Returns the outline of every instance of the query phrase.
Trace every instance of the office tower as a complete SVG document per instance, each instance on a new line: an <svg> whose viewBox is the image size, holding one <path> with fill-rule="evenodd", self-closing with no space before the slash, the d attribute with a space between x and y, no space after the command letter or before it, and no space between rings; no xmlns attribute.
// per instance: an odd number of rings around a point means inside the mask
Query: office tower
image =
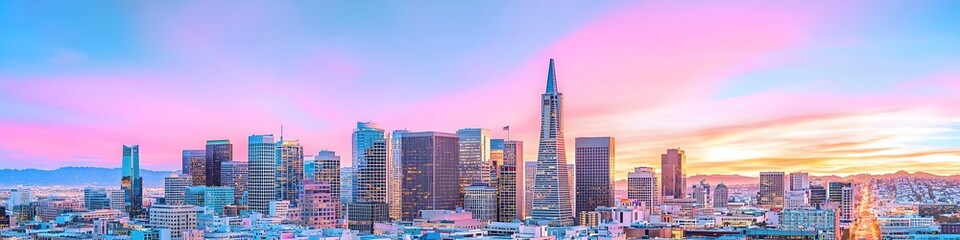
<svg viewBox="0 0 960 240"><path fill-rule="evenodd" d="M789 174L790 181L790 185L789 190L793 191L806 190L810 188L809 183L809 173L803 172L794 172Z"/></svg>
<svg viewBox="0 0 960 240"><path fill-rule="evenodd" d="M571 202L571 213L573 213L577 212L576 209L575 201L576 197L576 169L575 164L567 164L567 175L569 190L570 195L569 198Z"/></svg>
<svg viewBox="0 0 960 240"><path fill-rule="evenodd" d="M580 137L575 139L575 162L576 208L578 212L593 211L600 206L610 207L614 207L614 196L613 185L615 143L614 137Z"/></svg>
<svg viewBox="0 0 960 240"><path fill-rule="evenodd" d="M233 157L232 153L233 151L232 145L229 140L209 140L206 142L205 157L205 186L222 186L221 175L221 167L222 163L232 161Z"/></svg>
<svg viewBox="0 0 960 240"><path fill-rule="evenodd" d="M486 165L489 171L487 172L489 181L487 185L495 187L499 185L498 182L500 166L503 166L504 159L505 141L502 139L491 139L490 142L489 149L490 155Z"/></svg>
<svg viewBox="0 0 960 240"><path fill-rule="evenodd" d="M249 178L249 162L234 161L229 162L223 162L221 166L221 182L223 186L233 187L235 192L234 197L235 202L240 203L243 195L247 190ZM242 203L243 206L249 203Z"/></svg>
<svg viewBox="0 0 960 240"><path fill-rule="evenodd" d="M721 182L721 183L716 186L714 190L713 201L713 207L716 208L727 208L729 202L728 193L728 189L726 185Z"/></svg>
<svg viewBox="0 0 960 240"><path fill-rule="evenodd" d="M572 206L570 195L569 177L567 171L567 164L565 156L565 143L563 135L563 96L557 88L554 60L552 58L549 65L546 90L541 96L541 128L539 144L535 185L536 194L533 202L532 219L541 224L557 226L567 226L573 224Z"/></svg>
<svg viewBox="0 0 960 240"><path fill-rule="evenodd" d="M307 179L313 181L318 184L328 184L330 189L331 198L332 203L335 207L334 210L335 218L339 218L341 215L341 171L340 164L341 158L333 151L323 150L316 155L312 161L314 166L313 174L314 178Z"/></svg>
<svg viewBox="0 0 960 240"><path fill-rule="evenodd" d="M523 161L524 169L524 212L523 219L525 219L532 214L534 194L535 194L535 185L536 175L537 161Z"/></svg>
<svg viewBox="0 0 960 240"><path fill-rule="evenodd" d="M47 197L47 198L40 200L39 203L38 213L43 221L53 221L58 216L63 213L75 212L82 211L82 202L78 201L71 200L67 200L60 197Z"/></svg>
<svg viewBox="0 0 960 240"><path fill-rule="evenodd" d="M171 176L165 177L164 182L164 197L167 205L180 205L184 204L183 202L186 188L190 187L192 184L192 178L190 175L174 174L169 175Z"/></svg>
<svg viewBox="0 0 960 240"><path fill-rule="evenodd" d="M409 133L409 131L404 129L405 130L394 130L390 136L390 158L387 193L391 219L398 220L402 218L402 195L401 197L403 172L402 171L402 138L404 134Z"/></svg>
<svg viewBox="0 0 960 240"><path fill-rule="evenodd" d="M15 207L21 205L26 205L32 202L34 197L31 189L21 188L23 189L10 189L9 196L6 202L7 204L7 208L12 210Z"/></svg>
<svg viewBox="0 0 960 240"><path fill-rule="evenodd" d="M848 182L829 182L828 185L828 202L834 202L838 203L842 201L843 197L843 189L847 187L852 187L852 184Z"/></svg>
<svg viewBox="0 0 960 240"><path fill-rule="evenodd" d="M518 141L505 141L502 156L503 161L499 168L497 180L498 192L498 222L510 222L515 219L522 220L524 216L525 193L524 188L524 178L525 174L522 148L523 148L522 142ZM497 155L493 153L490 155Z"/></svg>
<svg viewBox="0 0 960 240"><path fill-rule="evenodd" d="M337 213L339 206L338 192L333 190L331 183L328 181L318 182L312 179L304 180L301 189L300 198L300 206L302 210L301 218L308 227L317 229L324 228L336 228L336 221L339 216Z"/></svg>
<svg viewBox="0 0 960 240"><path fill-rule="evenodd" d="M108 196L110 200L110 209L124 211L125 209L125 191L122 189L108 189L107 192Z"/></svg>
<svg viewBox="0 0 960 240"><path fill-rule="evenodd" d="M465 188L475 183L489 183L489 179L490 139L490 133L488 129L476 128L459 129L456 133L459 137L459 151L460 191L461 197L465 192Z"/></svg>
<svg viewBox="0 0 960 240"><path fill-rule="evenodd" d="M251 210L261 213L267 213L269 209L269 202L276 199L277 184L276 179L277 166L276 162L276 144L272 134L256 134L248 137L248 183L247 188L249 201L248 205Z"/></svg>
<svg viewBox="0 0 960 240"><path fill-rule="evenodd" d="M633 172L628 173L627 190L628 199L641 202L649 211L660 204L660 195L659 193L660 187L658 183L658 177L653 168L649 167L636 167Z"/></svg>
<svg viewBox="0 0 960 240"><path fill-rule="evenodd" d="M184 204L204 207L204 213L211 214L222 215L225 206L235 204L234 199L234 189L230 187L195 186L185 189Z"/></svg>
<svg viewBox="0 0 960 240"><path fill-rule="evenodd" d="M205 174L205 166L206 162L205 161L206 155L205 150L182 150L182 162L183 160L182 172L184 175L188 175L192 177L192 185L205 185L206 181Z"/></svg>
<svg viewBox="0 0 960 240"><path fill-rule="evenodd" d="M458 204L459 198L459 181L451 181L451 179L460 179L458 170L459 154L461 150L460 138L456 135L448 133L432 132L413 132L404 134L402 141L403 153L402 161L404 174L402 200L403 219L410 220L417 218L421 210L454 210Z"/></svg>
<svg viewBox="0 0 960 240"><path fill-rule="evenodd" d="M778 228L782 230L793 231L808 231L816 233L811 239L841 239L842 232L840 230L839 214L835 210L816 208L814 209L789 209L783 210L780 214L780 223Z"/></svg>
<svg viewBox="0 0 960 240"><path fill-rule="evenodd" d="M785 192L784 201L784 208L799 208L811 206L809 204L808 190L791 190Z"/></svg>
<svg viewBox="0 0 960 240"><path fill-rule="evenodd" d="M124 209L132 217L140 217L143 215L142 202L142 179L140 175L139 160L139 146L135 145L129 146L124 144L123 148L121 176L121 187L124 191Z"/></svg>
<svg viewBox="0 0 960 240"><path fill-rule="evenodd" d="M684 150L676 149L668 149L666 153L661 154L661 161L662 193L665 198L673 198L675 199L686 198L686 176L684 173L683 169L686 164L686 159Z"/></svg>
<svg viewBox="0 0 960 240"><path fill-rule="evenodd" d="M297 195L299 186L303 179L303 162L304 154L303 149L298 140L283 140L281 135L281 140L278 144L276 151L276 163L278 164L276 174L276 183L277 187L276 195L276 199L289 201L293 207L297 207L299 198Z"/></svg>
<svg viewBox="0 0 960 240"><path fill-rule="evenodd" d="M344 167L340 169L340 180L341 188L340 195L341 203L344 204L352 203L354 198L353 196L355 175L355 168L351 167Z"/></svg>
<svg viewBox="0 0 960 240"><path fill-rule="evenodd" d="M782 208L784 205L784 198L785 186L784 181L785 179L784 172L760 172L759 187L757 204L764 207L771 208Z"/></svg>
<svg viewBox="0 0 960 240"><path fill-rule="evenodd" d="M110 207L110 200L105 189L101 188L85 187L83 190L83 205L87 210L94 211L92 210L109 209Z"/></svg>
<svg viewBox="0 0 960 240"><path fill-rule="evenodd" d="M482 183L476 183L475 185L467 187L464 197L464 210L472 213L474 219L477 219L486 222L497 221L497 189L494 187L487 186Z"/></svg>
<svg viewBox="0 0 960 240"><path fill-rule="evenodd" d="M703 180L702 180L697 184L692 185L692 192L693 190L692 197L695 199L696 207L711 207L712 205L710 199L711 195L710 190L710 185Z"/></svg>
<svg viewBox="0 0 960 240"><path fill-rule="evenodd" d="M810 192L809 197L810 197L809 202L811 206L825 205L827 202L827 190L819 180L815 180L811 182L809 192Z"/></svg>
<svg viewBox="0 0 960 240"><path fill-rule="evenodd" d="M842 183L840 188L841 196L839 203L840 207L840 223L851 223L855 219L854 204L854 198L853 200L854 191L853 187L851 183L847 182L848 183Z"/></svg>
<svg viewBox="0 0 960 240"><path fill-rule="evenodd" d="M157 204L151 206L149 210L150 215L149 226L153 228L170 230L170 236L175 239L183 238L182 232L185 231L198 229L198 220L197 216L198 212L197 207L189 205Z"/></svg>
<svg viewBox="0 0 960 240"><path fill-rule="evenodd" d="M348 205L347 224L350 229L366 233L372 233L374 223L389 221L389 206L387 192L389 162L389 143L384 131L377 124L370 122L358 122L357 127L352 134L353 156L353 164L355 170L353 202Z"/></svg>

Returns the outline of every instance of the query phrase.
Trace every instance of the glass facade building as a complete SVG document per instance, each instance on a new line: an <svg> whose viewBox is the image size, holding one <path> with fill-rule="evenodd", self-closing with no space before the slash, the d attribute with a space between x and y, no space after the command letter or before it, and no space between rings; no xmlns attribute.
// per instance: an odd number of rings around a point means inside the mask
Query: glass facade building
<svg viewBox="0 0 960 240"><path fill-rule="evenodd" d="M563 123L563 95L558 91L554 62L552 58L549 64L546 91L541 96L541 127L538 153L534 196L531 217L540 224L555 226L568 226L573 224L570 181L567 169Z"/></svg>

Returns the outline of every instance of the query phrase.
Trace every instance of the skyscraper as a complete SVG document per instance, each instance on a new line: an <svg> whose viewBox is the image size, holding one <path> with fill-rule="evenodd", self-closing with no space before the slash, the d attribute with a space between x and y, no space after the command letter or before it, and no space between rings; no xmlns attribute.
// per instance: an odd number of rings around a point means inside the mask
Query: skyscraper
<svg viewBox="0 0 960 240"><path fill-rule="evenodd" d="M340 170L341 198L341 203L344 204L352 203L354 198L353 194L356 172L354 167L342 167Z"/></svg>
<svg viewBox="0 0 960 240"><path fill-rule="evenodd" d="M633 172L628 173L627 192L628 198L629 200L642 202L647 209L651 210L660 204L660 195L659 193L660 187L658 183L658 177L652 167L636 167Z"/></svg>
<svg viewBox="0 0 960 240"><path fill-rule="evenodd" d="M322 150L314 158L313 162L315 166L314 168L313 179L307 179L319 184L329 184L332 198L331 201L335 205L334 212L337 219L341 216L341 181L340 164L341 158L334 151Z"/></svg>
<svg viewBox="0 0 960 240"><path fill-rule="evenodd" d="M524 187L524 175L523 146L521 141L504 141L503 162L499 169L497 179L499 196L498 197L498 221L503 222L510 222L515 219L523 219L524 215L525 194Z"/></svg>
<svg viewBox="0 0 960 240"><path fill-rule="evenodd" d="M696 207L710 207L712 206L710 197L712 197L710 190L710 185L703 180L702 180L697 184L692 185L692 191L693 191L692 195L696 203Z"/></svg>
<svg viewBox="0 0 960 240"><path fill-rule="evenodd" d="M809 197L810 197L809 202L811 206L825 205L827 202L827 195L828 197L827 189L825 188L820 180L811 181L809 192L810 192Z"/></svg>
<svg viewBox="0 0 960 240"><path fill-rule="evenodd" d="M122 172L121 182L121 188L124 192L124 210L133 217L139 217L143 216L142 200L142 179L140 175L139 160L139 145L123 145L122 165L121 174Z"/></svg>
<svg viewBox="0 0 960 240"><path fill-rule="evenodd" d="M370 122L358 122L357 127L353 133L353 163L356 173L354 183L353 201L348 207L348 218L347 224L350 229L370 234L373 230L373 224L379 222L385 222L389 220L389 206L387 192L388 183L389 155L388 139L383 130L377 124Z"/></svg>
<svg viewBox="0 0 960 240"><path fill-rule="evenodd" d="M298 196L298 187L303 179L303 162L304 154L303 149L298 140L283 140L281 135L281 140L277 146L276 161L277 165L276 178L277 185L276 200L282 200L289 201L293 207L297 207L299 198Z"/></svg>
<svg viewBox="0 0 960 240"><path fill-rule="evenodd" d="M477 219L486 222L497 221L497 189L494 187L487 186L482 183L478 183L474 185L466 188L466 193L464 196L464 210L472 213L474 219Z"/></svg>
<svg viewBox="0 0 960 240"><path fill-rule="evenodd" d="M686 197L686 176L684 173L683 168L686 164L685 151L678 149L668 149L667 152L661 155L661 159L662 193L665 198L681 199Z"/></svg>
<svg viewBox="0 0 960 240"><path fill-rule="evenodd" d="M524 172L523 176L524 180L524 211L523 219L525 219L532 214L534 194L535 194L535 183L537 171L537 161L524 161L523 164Z"/></svg>
<svg viewBox="0 0 960 240"><path fill-rule="evenodd" d="M784 172L760 172L760 179L757 203L758 205L769 208L782 208L784 205L785 186L784 182L785 178Z"/></svg>
<svg viewBox="0 0 960 240"><path fill-rule="evenodd" d="M321 182L317 182L311 179L303 181L301 188L300 199L299 201L302 212L301 219L303 219L307 226L313 228L336 228L337 210L339 207L339 200L331 186L330 182L326 181Z"/></svg>
<svg viewBox="0 0 960 240"><path fill-rule="evenodd" d="M402 218L402 195L401 197L402 185L401 181L403 177L402 166L402 138L404 134L409 133L409 131L404 129L405 130L394 130L390 136L390 154L391 152L390 160L388 190L388 199L391 219L398 220Z"/></svg>
<svg viewBox="0 0 960 240"><path fill-rule="evenodd" d="M810 188L809 183L809 173L803 172L794 172L789 174L790 180L790 186L789 190L793 191L797 191L806 190Z"/></svg>
<svg viewBox="0 0 960 240"><path fill-rule="evenodd" d="M489 174L490 144L490 133L488 129L476 128L459 129L456 134L459 136L459 159L460 191L461 197L465 192L465 188L475 183L489 183Z"/></svg>
<svg viewBox="0 0 960 240"><path fill-rule="evenodd" d="M243 205L250 204L248 203L241 203L243 194L247 191L247 187L249 183L249 162L234 161L221 163L221 180L223 186L233 187L235 192L234 195L234 201Z"/></svg>
<svg viewBox="0 0 960 240"><path fill-rule="evenodd" d="M182 205L184 199L185 189L192 185L192 178L190 175L174 174L169 175L171 176L165 177L164 182L164 197L167 205Z"/></svg>
<svg viewBox="0 0 960 240"><path fill-rule="evenodd" d="M491 139L489 147L490 155L489 159L485 165L488 166L487 172L489 181L487 185L495 187L498 186L498 182L500 166L502 166L504 161L505 139Z"/></svg>
<svg viewBox="0 0 960 240"><path fill-rule="evenodd" d="M222 163L232 161L232 145L229 140L209 140L206 142L205 159L205 176L206 186L222 186L221 175L221 167Z"/></svg>
<svg viewBox="0 0 960 240"><path fill-rule="evenodd" d="M402 159L404 175L403 183L402 204L403 219L411 220L419 216L420 210L454 210L459 200L459 181L451 181L451 179L460 179L458 168L460 148L459 137L455 134L435 132L414 132L405 134L402 139L403 155Z"/></svg>
<svg viewBox="0 0 960 240"><path fill-rule="evenodd" d="M728 195L728 189L726 185L722 183L721 183L716 186L716 187L714 191L713 203L713 207L716 208L725 208L727 207L729 202Z"/></svg>
<svg viewBox="0 0 960 240"><path fill-rule="evenodd" d="M615 141L614 137L581 137L575 139L575 149L576 207L579 217L579 212L592 211L601 206L614 207L614 196L613 185Z"/></svg>
<svg viewBox="0 0 960 240"><path fill-rule="evenodd" d="M277 167L276 162L276 145L272 134L256 134L248 137L248 159L249 163L248 174L248 188L249 208L254 211L264 214L269 213L269 202L276 199L276 193L277 189L276 176Z"/></svg>
<svg viewBox="0 0 960 240"><path fill-rule="evenodd" d="M205 150L182 150L182 160L184 165L182 173L192 176L192 185L206 185L206 166L205 168L206 160L206 155Z"/></svg>
<svg viewBox="0 0 960 240"><path fill-rule="evenodd" d="M159 204L151 206L150 211L150 226L154 228L170 230L170 237L180 239L183 231L196 229L198 228L197 207L188 205L179 205L169 204L167 205Z"/></svg>
<svg viewBox="0 0 960 240"><path fill-rule="evenodd" d="M549 64L546 91L541 96L541 128L539 144L535 185L535 196L533 200L532 219L541 224L560 226L573 225L573 218L566 158L565 157L565 146L563 124L563 95L559 92L557 86L554 62L552 58Z"/></svg>
<svg viewBox="0 0 960 240"><path fill-rule="evenodd" d="M828 182L828 202L838 203L840 206L839 214L841 223L851 223L854 218L852 213L853 211L853 187L851 182Z"/></svg>
<svg viewBox="0 0 960 240"><path fill-rule="evenodd" d="M110 209L115 210L119 210L124 211L126 208L125 204L126 192L123 188L119 189L110 189L106 190L107 194L110 199Z"/></svg>

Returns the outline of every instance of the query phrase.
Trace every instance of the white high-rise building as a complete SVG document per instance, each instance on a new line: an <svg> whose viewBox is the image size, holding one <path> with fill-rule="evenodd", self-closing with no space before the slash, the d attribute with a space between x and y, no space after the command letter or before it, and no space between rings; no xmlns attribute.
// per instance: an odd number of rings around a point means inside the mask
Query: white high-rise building
<svg viewBox="0 0 960 240"><path fill-rule="evenodd" d="M110 200L110 209L124 211L125 209L125 192L121 189L108 189L107 192L108 196Z"/></svg>
<svg viewBox="0 0 960 240"><path fill-rule="evenodd" d="M803 172L794 172L789 174L790 180L789 190L794 191L805 190L810 189L810 184L809 173Z"/></svg>
<svg viewBox="0 0 960 240"><path fill-rule="evenodd" d="M697 207L712 207L710 185L705 182L705 180L701 180L698 184L694 184L692 188L692 195L695 200Z"/></svg>
<svg viewBox="0 0 960 240"><path fill-rule="evenodd" d="M486 186L479 183L476 185L467 187L464 197L464 210L472 213L474 219L478 219L485 222L497 221L497 188Z"/></svg>
<svg viewBox="0 0 960 240"><path fill-rule="evenodd" d="M203 211L199 208L191 205L173 205L155 204L150 207L149 212L149 216L150 226L154 228L170 230L170 234L172 238L177 239L182 237L182 232L185 231L198 229L198 223L197 216L198 212Z"/></svg>
<svg viewBox="0 0 960 240"><path fill-rule="evenodd" d="M573 206L571 202L571 189L566 156L563 121L563 95L558 91L554 62L552 58L549 65L546 90L541 96L541 127L537 163L538 164L535 183L535 193L533 201L532 219L541 224L556 226L566 226L573 225Z"/></svg>
<svg viewBox="0 0 960 240"><path fill-rule="evenodd" d="M184 204L185 189L192 186L193 181L191 175L174 174L169 175L171 176L165 177L164 182L164 198L167 205L180 205Z"/></svg>
<svg viewBox="0 0 960 240"><path fill-rule="evenodd" d="M269 207L270 201L276 200L276 192L278 188L276 181L277 164L276 163L276 144L272 134L256 134L248 137L248 182L247 187L249 208L253 211L264 214L269 212Z"/></svg>
<svg viewBox="0 0 960 240"><path fill-rule="evenodd" d="M641 202L649 211L651 210L660 204L660 196L659 191L660 187L658 177L653 168L649 167L636 167L633 172L628 173L628 184L627 191L628 199Z"/></svg>
<svg viewBox="0 0 960 240"><path fill-rule="evenodd" d="M785 195L785 199L784 208L799 208L806 207L810 206L809 202L808 191L806 190L792 190L790 191L786 191Z"/></svg>

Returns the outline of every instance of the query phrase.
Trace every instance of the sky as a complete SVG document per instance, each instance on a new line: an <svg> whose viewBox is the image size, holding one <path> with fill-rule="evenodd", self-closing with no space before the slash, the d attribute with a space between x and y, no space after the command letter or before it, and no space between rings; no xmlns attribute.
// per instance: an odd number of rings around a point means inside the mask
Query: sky
<svg viewBox="0 0 960 240"><path fill-rule="evenodd" d="M246 136L258 133L279 133L282 124L285 139L299 139L309 154L325 149L338 151L345 166L350 164L351 132L359 121L375 121L388 130L445 131L476 127L491 129L494 137L506 138L502 126L511 125L511 138L525 142L525 160L535 160L539 126L539 97L544 90L548 59L556 59L559 90L563 93L568 162L572 162L575 137L606 136L616 137L616 175L621 179L636 166L659 166L659 157L668 147L686 149L688 174L756 174L760 171L805 171L817 175L921 171L944 175L960 174L960 15L960 1L735 1L662 2L658 1L458 1L409 2L387 1L166 1L0 1L0 164L0 168L54 169L65 166L120 167L122 144L140 144L141 167L153 170L179 170L182 149L202 149L207 139L231 139L237 161L246 161Z"/></svg>

